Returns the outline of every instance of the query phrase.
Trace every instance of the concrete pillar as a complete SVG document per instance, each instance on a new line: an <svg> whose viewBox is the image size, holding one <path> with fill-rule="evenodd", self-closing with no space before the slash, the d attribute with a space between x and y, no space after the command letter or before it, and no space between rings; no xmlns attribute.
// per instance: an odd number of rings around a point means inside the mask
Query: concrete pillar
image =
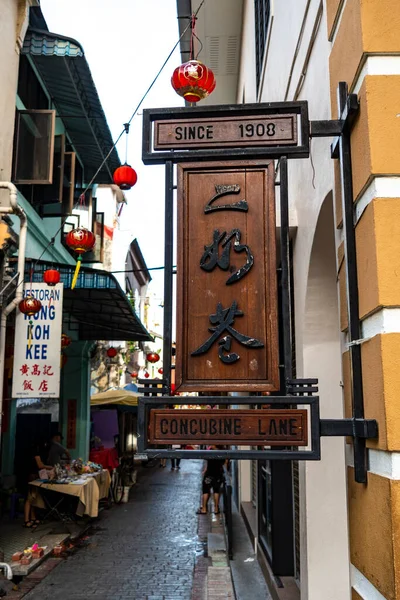
<svg viewBox="0 0 400 600"><path fill-rule="evenodd" d="M69 405L75 403L76 411L75 436L75 442L74 447L68 448L74 458L81 458L87 461L89 453L90 429L90 352L93 342L80 342L76 341L69 346L65 352L68 358L66 365L63 367L62 384L62 398L60 408L60 423L64 439L64 444L68 446L68 411Z"/></svg>

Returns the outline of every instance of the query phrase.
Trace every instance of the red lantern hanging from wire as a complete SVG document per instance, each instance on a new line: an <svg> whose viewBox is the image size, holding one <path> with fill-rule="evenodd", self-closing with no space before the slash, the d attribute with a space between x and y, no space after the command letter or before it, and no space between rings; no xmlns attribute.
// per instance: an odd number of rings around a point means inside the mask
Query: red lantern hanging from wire
<svg viewBox="0 0 400 600"><path fill-rule="evenodd" d="M150 352L152 353L148 353L146 357L147 361L153 364L159 361L160 359L160 358L159 354L155 352Z"/></svg>
<svg viewBox="0 0 400 600"><path fill-rule="evenodd" d="M131 377L133 378L137 378L138 377L138 373L139 372L135 371L131 373Z"/></svg>
<svg viewBox="0 0 400 600"><path fill-rule="evenodd" d="M42 303L37 299L31 296L28 296L21 300L19 304L19 309L21 312L29 317L28 334L28 349L30 349L32 340L32 330L33 324L32 317L40 311L42 307Z"/></svg>
<svg viewBox="0 0 400 600"><path fill-rule="evenodd" d="M60 282L60 273L58 270L54 269L48 269L44 271L43 276L43 280L46 284L50 286L54 286Z"/></svg>
<svg viewBox="0 0 400 600"><path fill-rule="evenodd" d="M130 125L129 123L125 123L124 125L126 137L125 160L125 164L116 169L113 175L113 182L120 187L120 189L125 191L130 189L136 184L137 180L137 174L135 170L128 164L128 137Z"/></svg>
<svg viewBox="0 0 400 600"><path fill-rule="evenodd" d="M113 175L113 180L115 184L119 186L121 190L128 190L132 188L136 184L137 180L137 173L129 164L125 164L118 168L117 168Z"/></svg>
<svg viewBox="0 0 400 600"><path fill-rule="evenodd" d="M146 371L144 374L144 376L145 378L149 378L150 376L150 374Z"/></svg>
<svg viewBox="0 0 400 600"><path fill-rule="evenodd" d="M106 352L108 357L111 358L115 358L117 355L117 349L113 347L109 347Z"/></svg>
<svg viewBox="0 0 400 600"><path fill-rule="evenodd" d="M61 348L63 348L63 349L69 346L72 342L72 340L67 334L63 333L62 332L61 339Z"/></svg>
<svg viewBox="0 0 400 600"><path fill-rule="evenodd" d="M66 244L77 254L78 254L76 267L70 288L73 290L76 284L80 268L83 254L93 249L96 241L95 235L90 231L83 227L79 227L69 232L66 237Z"/></svg>
<svg viewBox="0 0 400 600"><path fill-rule="evenodd" d="M196 103L205 98L214 91L216 84L214 73L207 66L196 60L191 60L176 68L172 76L171 81L172 86L178 95L182 96L187 102Z"/></svg>
<svg viewBox="0 0 400 600"><path fill-rule="evenodd" d="M172 86L178 95L182 96L188 103L196 103L205 98L214 91L216 84L215 76L212 70L196 59L202 48L202 44L196 34L196 17L193 13L191 20L190 60L176 68L172 76L171 81ZM200 50L195 57L195 38L201 45Z"/></svg>
<svg viewBox="0 0 400 600"><path fill-rule="evenodd" d="M158 373L162 375L163 373L163 368L159 368L158 371Z"/></svg>

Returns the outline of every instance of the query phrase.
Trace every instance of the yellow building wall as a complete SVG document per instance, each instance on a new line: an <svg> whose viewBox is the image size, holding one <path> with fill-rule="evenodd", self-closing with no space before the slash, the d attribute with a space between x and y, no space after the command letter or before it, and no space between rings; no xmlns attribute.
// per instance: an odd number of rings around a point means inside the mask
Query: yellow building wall
<svg viewBox="0 0 400 600"><path fill-rule="evenodd" d="M352 129L351 142L354 202L360 202L356 227L356 237L360 318L362 325L385 309L400 308L400 198L365 196L366 189L370 195L375 178L400 177L400 75L394 74L367 74L365 67L370 57L398 56L400 52L400 0L326 0L327 36L333 42L330 58L331 106L332 117L337 118L337 88L340 81L346 81L350 91L357 90L360 106L360 110ZM400 480L369 472L367 485L355 484L353 468L348 469L348 483L350 544L351 562L386 600L400 600ZM382 331L361 343L365 416L378 420L379 434L378 440L368 440L367 447L376 452L400 452L400 403L399 384L400 362L400 333L386 333ZM338 249L338 274L342 332L347 330L346 284L342 245ZM343 381L346 416L351 416L351 370L349 352L343 353ZM339 229L342 224L342 215L339 165L335 164L335 181L336 222ZM352 600L365 599L360 590L352 589Z"/></svg>

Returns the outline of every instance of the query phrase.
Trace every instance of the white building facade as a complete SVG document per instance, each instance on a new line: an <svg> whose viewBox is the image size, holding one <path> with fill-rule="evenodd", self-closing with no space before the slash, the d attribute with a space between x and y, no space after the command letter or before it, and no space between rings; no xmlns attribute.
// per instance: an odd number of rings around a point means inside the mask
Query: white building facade
<svg viewBox="0 0 400 600"><path fill-rule="evenodd" d="M322 438L322 461L291 463L284 466L264 461L253 462L239 461L236 472L238 506L247 519L265 574L275 598L300 598L304 600L351 600L345 447L345 438ZM320 0L218 0L205 4L199 11L196 31L204 46L198 58L214 70L217 82L216 91L202 105L292 101L307 100L310 120L331 120L329 64L331 44L328 40L325 3ZM299 378L318 378L322 418L343 418L342 343L339 321L339 302L337 250L342 240L340 232L335 229L334 201L335 189L335 165L330 152L331 138L313 138L311 142L311 159L288 160L291 248L293 260L294 337L295 375ZM278 505L286 502L291 515L293 535L288 540L281 540ZM200 5L200 0L188 2L178 0L179 15L195 12ZM183 60L187 60L185 37L181 45ZM279 221L279 192L277 192L277 225ZM280 578L282 589L276 585L276 577Z"/></svg>

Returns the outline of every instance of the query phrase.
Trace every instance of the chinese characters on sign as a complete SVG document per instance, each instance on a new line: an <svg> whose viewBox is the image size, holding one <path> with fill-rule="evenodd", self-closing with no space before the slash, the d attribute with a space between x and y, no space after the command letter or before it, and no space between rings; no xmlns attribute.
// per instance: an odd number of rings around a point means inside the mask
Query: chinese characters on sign
<svg viewBox="0 0 400 600"><path fill-rule="evenodd" d="M240 391L270 391L279 389L277 323L277 306L274 171L272 162L246 161L246 163L178 165L178 277L177 364L176 369L178 389L182 391Z"/></svg>
<svg viewBox="0 0 400 600"><path fill-rule="evenodd" d="M60 377L60 361L62 318L62 303L63 285L59 284L50 288L46 283L36 283L24 291L24 295L32 295L41 301L42 305L41 311L32 317L33 323L31 335L31 344L29 344L29 317L17 310L16 319L15 343L12 392L12 397L19 398L59 397Z"/></svg>

